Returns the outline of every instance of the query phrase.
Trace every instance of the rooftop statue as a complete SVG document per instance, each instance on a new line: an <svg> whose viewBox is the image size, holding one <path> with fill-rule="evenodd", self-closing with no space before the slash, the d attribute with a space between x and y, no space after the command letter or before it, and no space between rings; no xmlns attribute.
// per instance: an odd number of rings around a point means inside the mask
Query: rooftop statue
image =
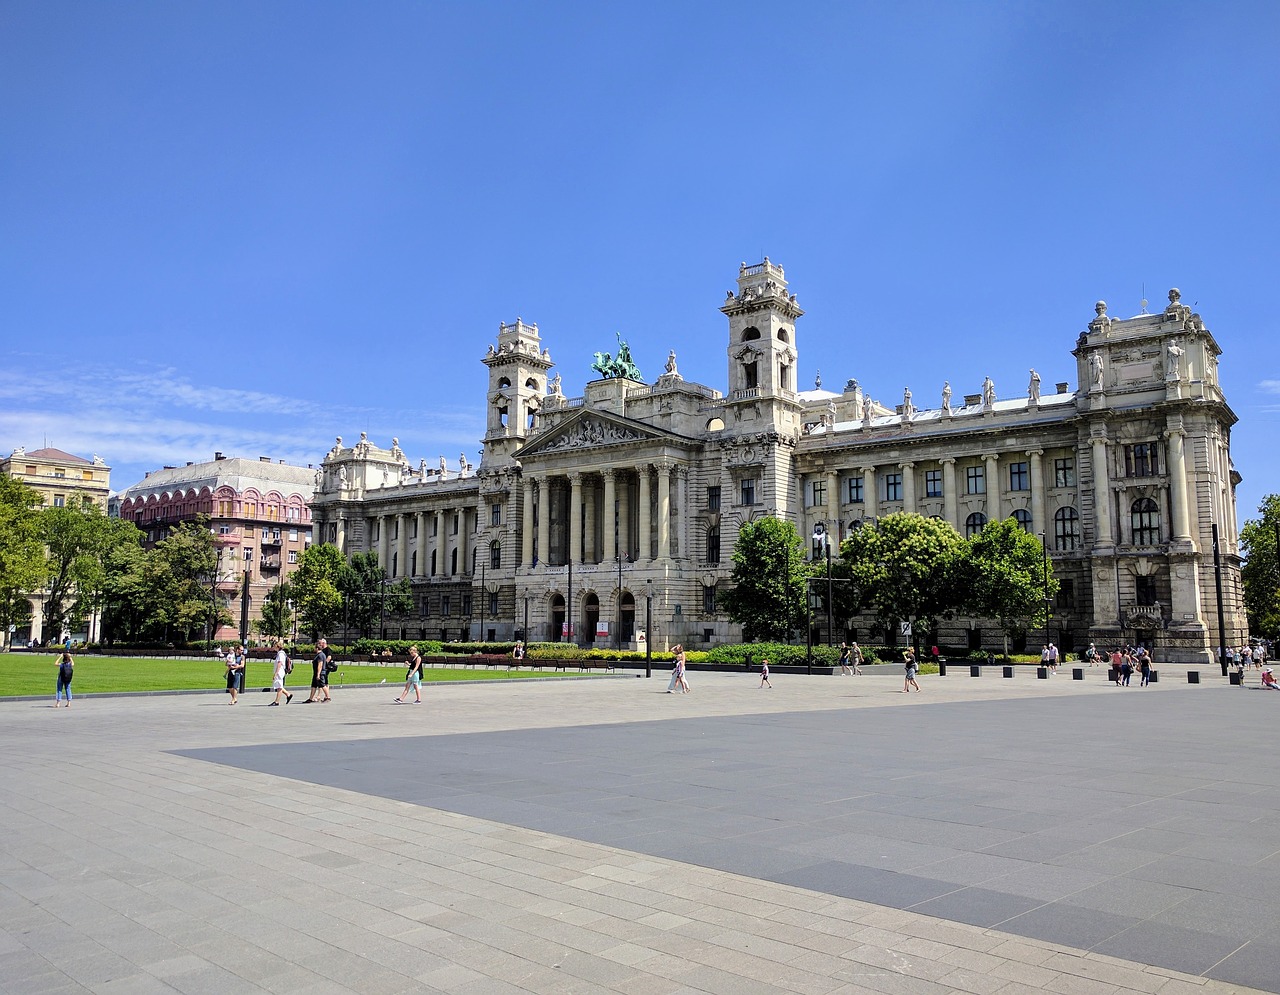
<svg viewBox="0 0 1280 995"><path fill-rule="evenodd" d="M591 369L600 373L603 378L626 378L638 381L644 380L641 373L633 361L630 349L626 341L622 339L620 333L616 333L619 347L616 360L607 352L595 352Z"/></svg>

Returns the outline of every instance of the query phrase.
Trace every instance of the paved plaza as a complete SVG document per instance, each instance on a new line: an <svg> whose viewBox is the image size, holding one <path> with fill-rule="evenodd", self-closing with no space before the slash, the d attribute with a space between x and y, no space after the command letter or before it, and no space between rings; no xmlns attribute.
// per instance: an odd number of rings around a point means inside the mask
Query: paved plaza
<svg viewBox="0 0 1280 995"><path fill-rule="evenodd" d="M232 709L221 694L78 698L69 711L33 701L1 702L3 844L0 848L0 992L569 992L1058 993L1062 995L1280 990L1280 770L1269 759L1280 695L1228 686L1215 674L1192 686L1175 670L1150 689L1111 687L1096 668L1084 680L952 676L921 678L923 693L904 695L895 672L852 677L775 674L771 691L753 674L691 674L693 694L665 695L666 676L427 686L423 705L392 703L399 686L335 689L333 703L266 708L272 696L250 692Z"/></svg>

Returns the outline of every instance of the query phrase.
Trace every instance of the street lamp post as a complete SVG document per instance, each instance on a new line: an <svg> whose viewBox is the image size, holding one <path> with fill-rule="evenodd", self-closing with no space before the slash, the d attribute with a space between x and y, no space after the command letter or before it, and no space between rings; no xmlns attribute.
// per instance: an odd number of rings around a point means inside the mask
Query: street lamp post
<svg viewBox="0 0 1280 995"><path fill-rule="evenodd" d="M651 664L652 630L652 578L646 580L646 627L645 631L646 643L646 678L651 678L652 662Z"/></svg>
<svg viewBox="0 0 1280 995"><path fill-rule="evenodd" d="M1052 607L1048 585L1048 575L1049 561L1047 547L1047 533L1042 531L1040 537L1042 542L1043 568L1042 576L1043 586L1043 598L1045 606L1045 643L1050 642L1050 623L1052 616Z"/></svg>
<svg viewBox="0 0 1280 995"><path fill-rule="evenodd" d="M815 523L812 538L816 541L821 541L825 549L827 592L826 605L827 613L827 641L829 646L834 643L833 626L833 611L830 537L824 522Z"/></svg>

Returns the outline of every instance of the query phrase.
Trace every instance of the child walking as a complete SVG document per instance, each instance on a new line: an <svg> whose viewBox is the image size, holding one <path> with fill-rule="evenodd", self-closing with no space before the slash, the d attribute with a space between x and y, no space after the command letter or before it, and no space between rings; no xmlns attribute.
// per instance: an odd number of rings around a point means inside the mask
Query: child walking
<svg viewBox="0 0 1280 995"><path fill-rule="evenodd" d="M762 670L761 672L762 678L760 686L762 688L766 687L772 688L771 682L769 680L769 662L767 657L762 659Z"/></svg>

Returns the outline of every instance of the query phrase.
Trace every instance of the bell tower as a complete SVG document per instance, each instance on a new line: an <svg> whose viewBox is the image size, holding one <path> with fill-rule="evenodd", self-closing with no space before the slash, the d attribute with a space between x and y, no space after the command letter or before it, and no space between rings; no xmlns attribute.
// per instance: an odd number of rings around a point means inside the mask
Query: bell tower
<svg viewBox="0 0 1280 995"><path fill-rule="evenodd" d="M537 324L525 324L519 316L513 324L500 323L496 346L491 344L482 361L489 369L483 463L491 465L508 461L513 453L534 433L537 415L546 392L548 371L554 365L548 351L541 349Z"/></svg>
<svg viewBox="0 0 1280 995"><path fill-rule="evenodd" d="M728 291L721 311L729 318L729 401L780 397L794 400L797 389L795 322L804 312L799 308L794 294L789 295L783 269L765 257L762 263L754 265L741 264L737 282L739 292Z"/></svg>

